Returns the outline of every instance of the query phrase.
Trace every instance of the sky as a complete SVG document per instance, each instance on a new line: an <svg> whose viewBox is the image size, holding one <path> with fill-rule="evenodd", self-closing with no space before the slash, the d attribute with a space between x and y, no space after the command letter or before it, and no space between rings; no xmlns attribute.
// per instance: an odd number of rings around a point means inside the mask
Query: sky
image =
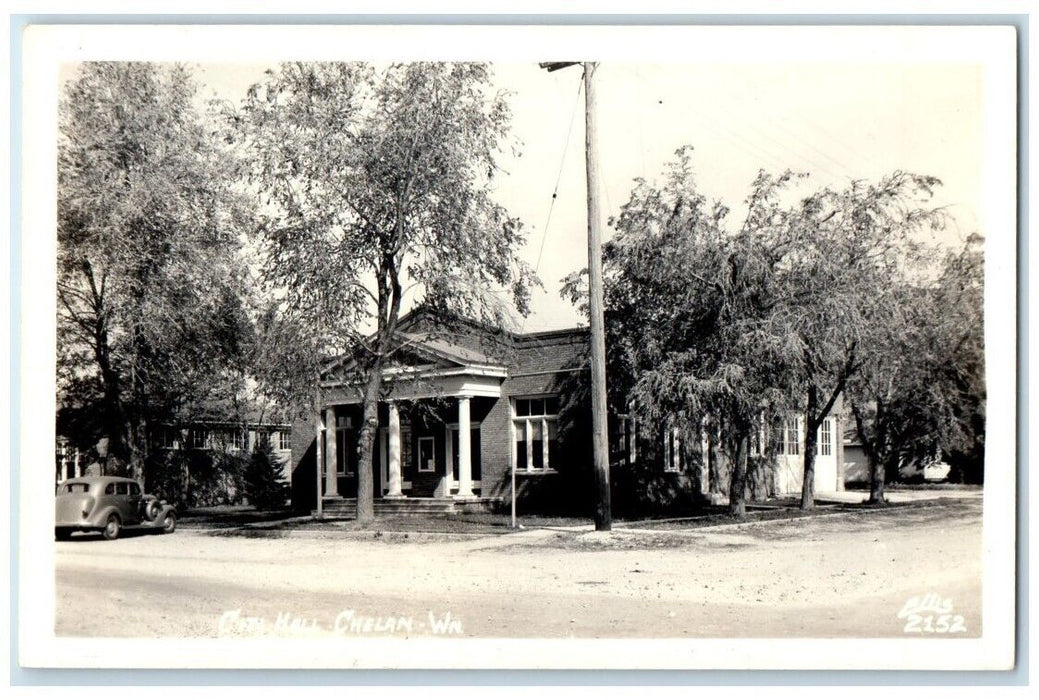
<svg viewBox="0 0 1039 700"><path fill-rule="evenodd" d="M934 176L943 182L932 203L946 207L953 223L941 234L948 246L960 245L970 232L981 231L983 114L982 70L975 65L946 63L631 63L602 62L596 72L602 206L607 220L627 201L636 178L658 179L679 146L693 145L693 164L701 191L731 208L732 223L738 222L751 182L760 168L776 173L789 169L810 174L813 185L843 186L854 179L874 180L899 169ZM587 265L584 142L584 95L579 90L583 71L576 66L550 73L531 63L493 63L496 85L508 92L517 154L505 154L495 197L523 222L529 238L520 255L536 269L545 289L534 291L531 315L518 322L521 330L533 331L567 327L584 322L575 309L558 295L561 278ZM194 63L203 91L237 103L271 64Z"/></svg>

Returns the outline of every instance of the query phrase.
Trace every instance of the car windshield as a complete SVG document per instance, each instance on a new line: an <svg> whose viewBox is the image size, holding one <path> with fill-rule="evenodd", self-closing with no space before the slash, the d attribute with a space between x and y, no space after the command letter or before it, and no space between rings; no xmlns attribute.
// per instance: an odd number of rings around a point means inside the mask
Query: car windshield
<svg viewBox="0 0 1039 700"><path fill-rule="evenodd" d="M83 483L71 483L66 485L65 490L66 493L88 493L89 489L89 484Z"/></svg>

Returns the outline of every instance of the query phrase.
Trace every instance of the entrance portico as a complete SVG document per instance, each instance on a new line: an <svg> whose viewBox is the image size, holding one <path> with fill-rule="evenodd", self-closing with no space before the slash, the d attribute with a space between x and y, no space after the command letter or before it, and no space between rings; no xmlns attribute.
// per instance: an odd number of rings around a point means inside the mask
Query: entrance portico
<svg viewBox="0 0 1039 700"><path fill-rule="evenodd" d="M384 373L384 388L378 409L378 427L373 446L373 465L377 496L392 500L412 498L447 498L462 500L479 498L482 485L479 442L481 422L495 402L501 398L501 385L506 376L505 367L466 364L460 366L438 367L395 368ZM356 454L361 415L361 399L358 385L346 382L325 382L322 386L323 403L321 433L323 437L324 498L338 496L352 499L356 494Z"/></svg>
<svg viewBox="0 0 1039 700"><path fill-rule="evenodd" d="M377 514L479 511L515 501L550 508L579 497L573 487L584 456L584 402L579 393L587 367L588 330L569 329L520 333L420 307L400 319L382 375L371 446L371 490ZM357 493L360 461L358 446L363 420L361 403L366 380L352 353L346 353L324 365L317 388L318 413L300 421L298 434L305 437L293 442L291 471L294 503L321 505L328 511L350 515Z"/></svg>

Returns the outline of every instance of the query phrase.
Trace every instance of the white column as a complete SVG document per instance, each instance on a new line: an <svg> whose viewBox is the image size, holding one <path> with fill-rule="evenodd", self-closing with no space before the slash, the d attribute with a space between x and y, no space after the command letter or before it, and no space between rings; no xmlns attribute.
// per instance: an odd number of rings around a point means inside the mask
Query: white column
<svg viewBox="0 0 1039 700"><path fill-rule="evenodd" d="M334 408L329 407L325 412L325 441L326 447L325 451L326 483L325 496L338 496L337 471L337 459L336 420Z"/></svg>
<svg viewBox="0 0 1039 700"><path fill-rule="evenodd" d="M471 452L470 411L470 396L459 396L458 401L459 436L457 448L459 465L459 490L457 496L462 497L473 497L472 486ZM452 466L448 464L449 474Z"/></svg>
<svg viewBox="0 0 1039 700"><path fill-rule="evenodd" d="M73 448L74 472L74 477L78 478L82 476L80 461L80 454L77 446Z"/></svg>
<svg viewBox="0 0 1039 700"><path fill-rule="evenodd" d="M385 498L403 498L402 489L401 462L401 446L399 409L396 402L392 401L388 405L388 417L389 421L388 432L388 448L387 452L388 468L388 491Z"/></svg>

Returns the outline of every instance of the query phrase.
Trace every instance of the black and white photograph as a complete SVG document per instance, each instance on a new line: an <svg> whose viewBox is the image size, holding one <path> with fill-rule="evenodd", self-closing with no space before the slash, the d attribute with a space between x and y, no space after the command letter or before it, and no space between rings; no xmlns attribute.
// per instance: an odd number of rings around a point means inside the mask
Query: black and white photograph
<svg viewBox="0 0 1039 700"><path fill-rule="evenodd" d="M122 668L689 668L1007 670L1014 666L1016 468L1016 37L1012 26L497 27L49 26L27 32L21 292L20 635L23 665Z"/></svg>

